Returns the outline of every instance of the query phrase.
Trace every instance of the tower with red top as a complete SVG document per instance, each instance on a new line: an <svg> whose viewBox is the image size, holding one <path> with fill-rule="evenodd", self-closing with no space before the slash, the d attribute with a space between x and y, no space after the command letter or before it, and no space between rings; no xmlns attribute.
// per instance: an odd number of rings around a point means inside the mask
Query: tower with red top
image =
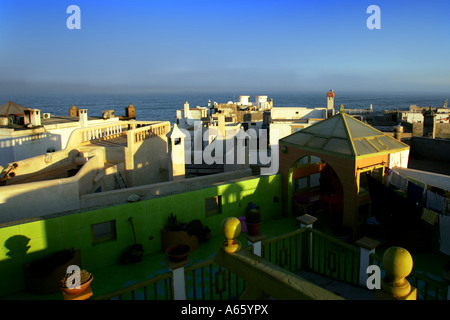
<svg viewBox="0 0 450 320"><path fill-rule="evenodd" d="M333 117L335 113L334 106L334 102L335 94L333 90L330 90L327 94L327 118Z"/></svg>

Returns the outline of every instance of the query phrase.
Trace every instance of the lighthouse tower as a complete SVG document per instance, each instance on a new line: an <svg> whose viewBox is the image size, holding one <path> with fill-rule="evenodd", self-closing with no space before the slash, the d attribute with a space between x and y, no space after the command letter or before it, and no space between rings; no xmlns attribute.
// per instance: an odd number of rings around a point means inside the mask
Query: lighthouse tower
<svg viewBox="0 0 450 320"><path fill-rule="evenodd" d="M334 116L335 112L334 107L334 102L335 94L333 90L330 90L327 94L327 118Z"/></svg>

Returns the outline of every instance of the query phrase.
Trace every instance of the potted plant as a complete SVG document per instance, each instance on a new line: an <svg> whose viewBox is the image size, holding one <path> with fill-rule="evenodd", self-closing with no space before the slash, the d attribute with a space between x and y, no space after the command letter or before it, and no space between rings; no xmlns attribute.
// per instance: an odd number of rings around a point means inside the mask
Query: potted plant
<svg viewBox="0 0 450 320"><path fill-rule="evenodd" d="M141 261L144 252L143 245L137 243L136 236L133 223L132 221L132 217L130 217L129 220L130 223L132 228L134 240L134 245L130 246L120 257L119 259L122 264L137 263Z"/></svg>
<svg viewBox="0 0 450 320"><path fill-rule="evenodd" d="M195 235L201 243L202 242L209 240L211 236L211 231L207 226L203 226L202 222L198 219L195 219L190 222L185 226L185 230L187 231L189 235Z"/></svg>
<svg viewBox="0 0 450 320"><path fill-rule="evenodd" d="M260 228L262 220L262 216L258 206L255 205L251 203L250 202L247 208L246 219L247 231L249 235L254 236L258 235L260 231Z"/></svg>
<svg viewBox="0 0 450 320"><path fill-rule="evenodd" d="M189 234L186 228L188 226L184 223L178 220L177 216L172 213L168 216L167 223L161 231L161 248L164 253L170 246L178 244L185 244L189 246L191 250L195 250L198 246L199 242L198 238L193 233Z"/></svg>
<svg viewBox="0 0 450 320"><path fill-rule="evenodd" d="M73 295L80 294L84 292L90 285L93 279L93 275L85 270L84 269L80 271L80 283L78 287L77 287L75 283L69 283L71 279L69 278L73 276L73 272L71 273L66 273L64 277L60 280L60 286L61 290L68 294Z"/></svg>
<svg viewBox="0 0 450 320"><path fill-rule="evenodd" d="M191 252L191 247L190 249L189 245L183 244L176 244L171 246L166 249L166 253L170 260L174 262L179 262L185 260Z"/></svg>

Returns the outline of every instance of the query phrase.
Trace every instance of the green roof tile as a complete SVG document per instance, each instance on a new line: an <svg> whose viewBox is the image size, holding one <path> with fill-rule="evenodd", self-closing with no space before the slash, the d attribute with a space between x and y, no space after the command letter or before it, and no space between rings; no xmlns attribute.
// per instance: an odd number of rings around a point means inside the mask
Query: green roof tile
<svg viewBox="0 0 450 320"><path fill-rule="evenodd" d="M290 135L280 140L281 143L287 143L294 146L303 147L320 151L330 152L347 156L352 156L357 157L380 153L389 153L409 148L409 146L379 131L371 126L356 119L344 113L338 113L336 115Z"/></svg>

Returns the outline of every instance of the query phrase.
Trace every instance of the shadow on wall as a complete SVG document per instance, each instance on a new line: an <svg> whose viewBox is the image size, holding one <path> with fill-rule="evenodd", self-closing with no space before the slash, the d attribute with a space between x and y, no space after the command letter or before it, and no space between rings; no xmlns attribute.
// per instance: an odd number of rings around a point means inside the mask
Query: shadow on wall
<svg viewBox="0 0 450 320"><path fill-rule="evenodd" d="M12 184L0 187L0 224L47 215L66 212L72 210L79 209L80 205L79 194L79 186L80 180L85 174L81 175L79 171L74 176L73 168L78 171L78 167L72 163L59 163L47 167L53 169L60 167L67 170L63 171L58 175L65 175L57 178L42 181L46 179L39 179L39 175L49 171L49 169L38 171L39 174L27 175L27 183L20 184ZM33 181L35 176L38 181ZM73 152L79 153L75 149ZM18 179L22 178L19 175Z"/></svg>
<svg viewBox="0 0 450 320"><path fill-rule="evenodd" d="M56 151L61 150L61 136L57 134L54 134L47 132L37 134L24 136L25 137L19 137L0 139L0 166L6 166L10 163L45 154L50 148Z"/></svg>
<svg viewBox="0 0 450 320"><path fill-rule="evenodd" d="M22 263L25 261L25 257L27 253L30 248L29 244L30 240L28 237L20 235L15 235L6 240L4 246L9 251L5 254L13 261L18 261Z"/></svg>
<svg viewBox="0 0 450 320"><path fill-rule="evenodd" d="M74 160L78 155L78 150L71 150L71 152L61 151L54 153L49 153L24 160L15 162L19 165L14 171L14 178L5 181L6 185L19 184L34 181L39 181L46 180L44 174L58 169L71 166L75 168Z"/></svg>
<svg viewBox="0 0 450 320"><path fill-rule="evenodd" d="M13 235L5 240L4 242L5 253L2 261L0 255L0 280L2 284L0 287L0 296L13 292L21 290L24 286L23 265L31 256L35 256L37 254L31 255L29 253L30 247L30 238L22 235Z"/></svg>
<svg viewBox="0 0 450 320"><path fill-rule="evenodd" d="M171 159L168 150L168 141L167 137L155 136L144 140L141 144L139 144L137 149L134 153L132 158L126 156L126 175L129 188L143 185L169 181L169 167ZM124 154L128 154L126 150Z"/></svg>

